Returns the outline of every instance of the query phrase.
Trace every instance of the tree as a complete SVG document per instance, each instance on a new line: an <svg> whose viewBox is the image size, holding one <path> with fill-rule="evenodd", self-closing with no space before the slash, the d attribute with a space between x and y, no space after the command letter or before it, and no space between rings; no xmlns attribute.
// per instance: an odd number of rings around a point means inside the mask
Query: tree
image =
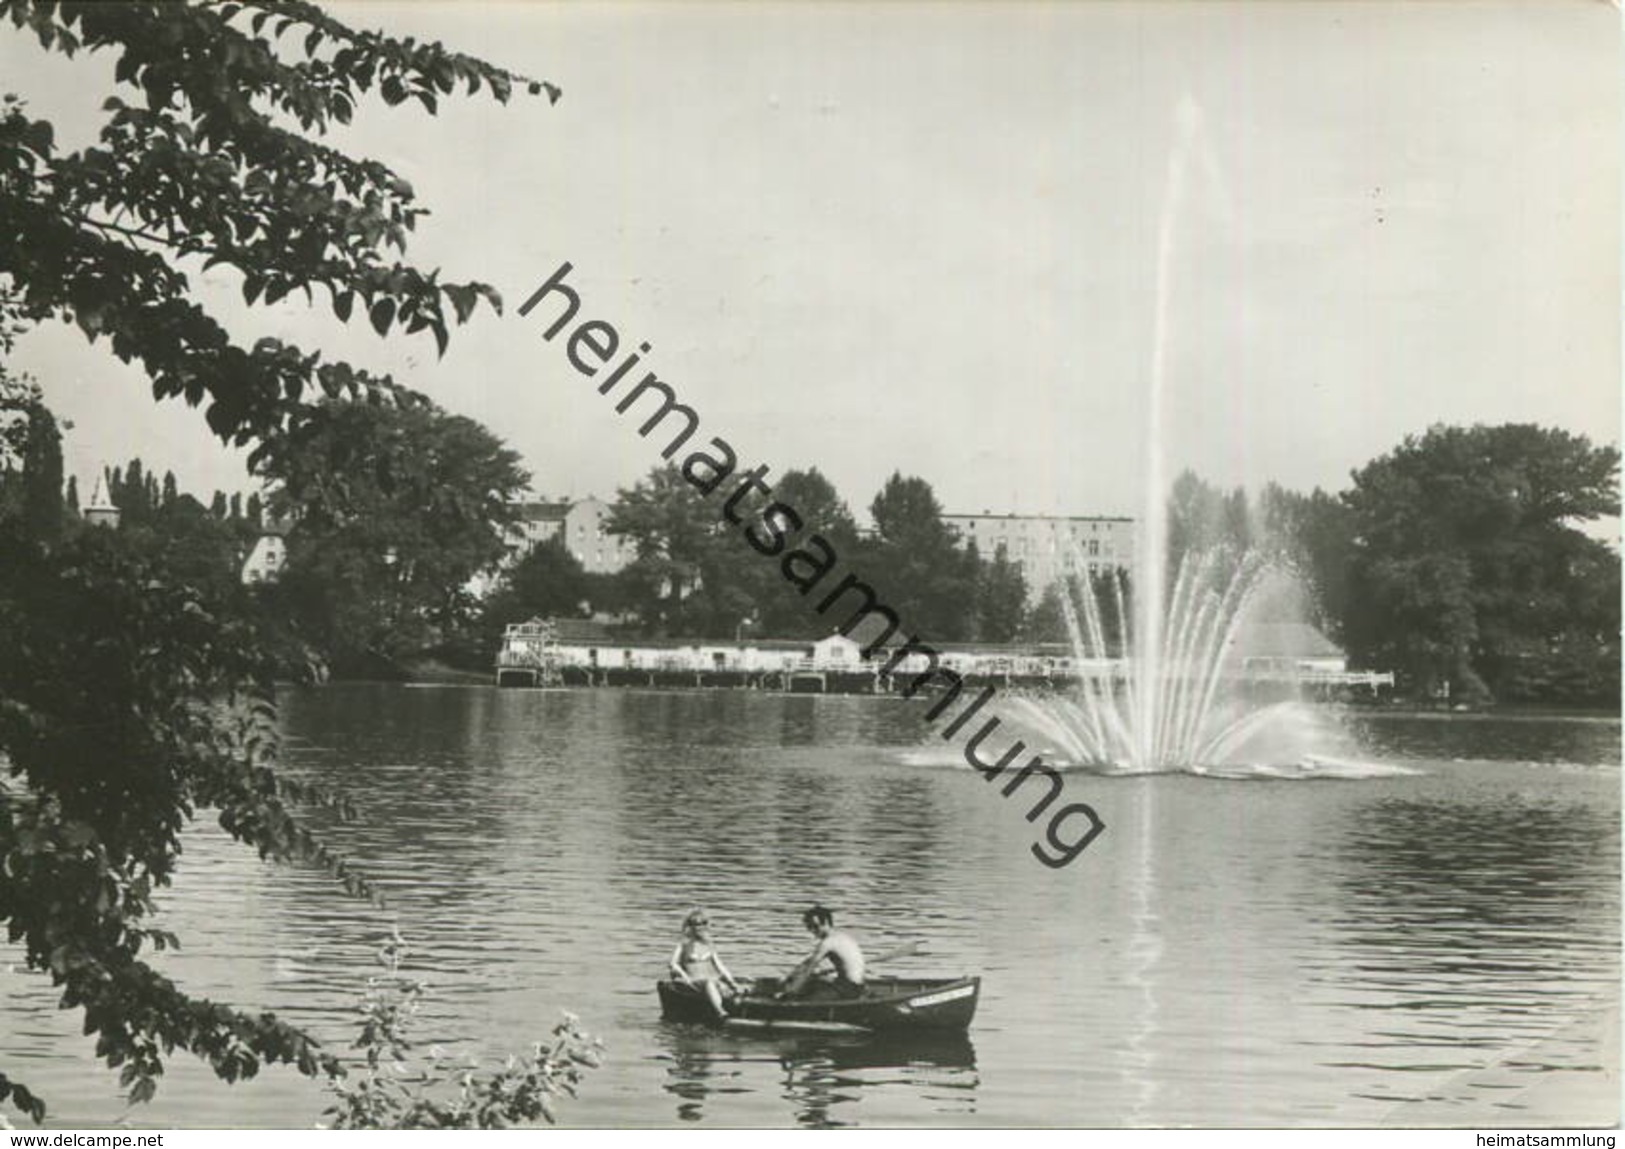
<svg viewBox="0 0 1625 1149"><path fill-rule="evenodd" d="M711 634L718 625L731 634L735 620L747 615L753 603L739 588L737 574L742 548L736 539L724 536L724 525L714 504L706 500L674 465L657 466L633 487L620 490L606 530L633 541L636 557L622 576L646 628L660 633Z"/></svg>
<svg viewBox="0 0 1625 1149"><path fill-rule="evenodd" d="M204 589L182 583L167 564L173 549L140 545L151 533L80 526L45 546L22 515L0 513L0 631L8 636L0 666L0 740L7 771L0 781L0 916L30 967L49 972L65 1008L81 1008L99 1055L123 1070L133 1101L152 1096L166 1050L177 1047L201 1054L227 1081L251 1075L265 1062L289 1062L312 1074L322 1063L311 1040L271 1015L249 1015L191 998L147 963L145 953L174 946L174 937L151 923L154 892L169 882L179 850L178 834L194 808L214 806L225 829L274 857L305 857L343 869L293 820L289 804L321 796L281 780L271 770L270 681L256 635ZM0 1095L40 1120L45 1105L25 1084L0 1071Z"/></svg>
<svg viewBox="0 0 1625 1149"><path fill-rule="evenodd" d="M48 542L56 539L64 525L62 437L57 422L44 403L42 392L30 379L14 379L0 363L0 515L9 512L20 517L33 537Z"/></svg>
<svg viewBox="0 0 1625 1149"><path fill-rule="evenodd" d="M329 400L306 410L288 431L263 450L255 472L268 483L271 513L297 520L288 539L288 564L276 592L308 626L307 637L343 662L372 654L391 661L434 644L472 617L474 603L466 587L477 573L493 565L505 552L503 528L513 519L511 500L529 481L516 455L479 424L428 405L395 407Z"/></svg>
<svg viewBox="0 0 1625 1149"><path fill-rule="evenodd" d="M501 584L486 603L484 612L487 617L506 622L536 617L575 617L580 615L582 604L591 600L591 586L581 562L569 551L560 538L554 537L540 543L503 575Z"/></svg>
<svg viewBox="0 0 1625 1149"><path fill-rule="evenodd" d="M1168 578L1171 582L1184 559L1190 553L1210 550L1225 542L1226 498L1219 490L1188 469L1181 472L1170 489L1167 504L1167 550Z"/></svg>
<svg viewBox="0 0 1625 1149"><path fill-rule="evenodd" d="M911 632L943 642L974 638L977 571L974 558L958 546L955 531L942 520L942 509L928 481L894 473L875 497L870 508L879 538L861 552L864 567L884 599L896 610Z"/></svg>
<svg viewBox="0 0 1625 1149"><path fill-rule="evenodd" d="M521 82L538 95L544 86L443 48L351 29L307 2L255 0L205 7L152 3L60 4L43 0L4 0L0 12L54 51L112 50L117 83L136 90L137 103L112 94L98 145L74 154L58 153L51 123L30 118L14 97L0 113L0 265L16 287L16 313L27 322L59 317L76 323L93 342L105 337L120 360L143 364L156 396L204 404L210 427L238 446L264 442L313 394L412 398L390 381L271 338L245 349L189 295L189 281L173 260L232 266L241 274L244 301L273 303L293 293L326 289L335 316L347 322L358 303L378 333L430 331L443 352L451 319L466 320L482 297L499 309L500 297L485 283L453 284L382 256L388 247L403 253L421 210L408 183L379 162L354 159L319 141L331 125L348 123L361 97L375 89L390 106L414 99L433 114L441 96L485 87L503 103Z"/></svg>
<svg viewBox="0 0 1625 1149"><path fill-rule="evenodd" d="M412 1025L427 991L425 984L400 972L406 946L397 933L378 952L384 973L369 980L354 1047L360 1051L366 1067L355 1082L340 1074L329 1074L328 1085L336 1101L326 1112L336 1129L488 1129L535 1123L538 1118L555 1123L554 1109L560 1096L573 1097L587 1069L601 1065L603 1044L582 1031L569 1013L553 1028L551 1042L535 1042L527 1056L509 1057L504 1067L490 1074L461 1059L454 1060L434 1046L420 1062L415 1052Z"/></svg>
<svg viewBox="0 0 1625 1149"><path fill-rule="evenodd" d="M759 637L820 638L829 633L831 621L817 613L807 598L793 592L777 563L760 560L744 541L735 535L726 540L737 556L735 574L746 589L751 603L752 633ZM839 555L852 556L857 553L858 530L852 512L831 481L815 467L788 470L774 485L772 499L794 508L804 525L795 537L805 538L815 533L825 538ZM724 633L732 636L735 627L731 623ZM756 528L763 535L770 533L764 526Z"/></svg>
<svg viewBox="0 0 1625 1149"><path fill-rule="evenodd" d="M1279 487L1266 488L1257 507L1241 486L1224 493L1188 469L1178 476L1169 492L1167 507L1167 568L1170 585L1187 557L1196 553L1219 553L1237 561L1247 551L1273 551L1278 559L1287 548L1284 539L1271 536L1272 514L1277 520L1283 508L1278 505L1285 494ZM1235 561L1217 563L1216 576L1225 580L1235 570Z"/></svg>
<svg viewBox="0 0 1625 1149"><path fill-rule="evenodd" d="M977 585L976 612L979 636L982 641L1005 643L1015 639L1025 620L1028 586L1020 566L1009 559L1006 546L1000 543L991 561L975 559L981 570ZM976 555L972 541L972 554Z"/></svg>
<svg viewBox="0 0 1625 1149"><path fill-rule="evenodd" d="M1022 638L1031 643L1068 643L1070 638L1065 619L1065 610L1061 597L1075 580L1075 576L1067 576L1046 586L1024 621L1021 633Z"/></svg>
<svg viewBox="0 0 1625 1149"><path fill-rule="evenodd" d="M1021 633L1027 641L1072 646L1072 633L1067 623L1063 595L1070 596L1076 617L1087 586L1099 608L1098 618L1102 642L1110 656L1119 657L1126 653L1125 637L1127 617L1132 612L1132 588L1122 571L1108 569L1091 574L1084 572L1069 574L1047 586L1025 620Z"/></svg>
<svg viewBox="0 0 1625 1149"><path fill-rule="evenodd" d="M817 467L788 470L774 487L773 498L795 508L800 515L807 531L820 533L839 552L850 550L858 537L858 529L850 509L833 484Z"/></svg>
<svg viewBox="0 0 1625 1149"><path fill-rule="evenodd" d="M1352 608L1349 595L1349 574L1353 533L1348 507L1336 496L1317 488L1306 496L1270 483L1261 492L1254 518L1260 523L1260 544L1273 559L1289 566L1305 584L1309 621L1335 641L1343 641L1345 619Z"/></svg>
<svg viewBox="0 0 1625 1149"><path fill-rule="evenodd" d="M1514 678L1530 676L1530 656L1589 648L1599 657L1618 663L1618 596L1618 555L1570 525L1603 515L1618 515L1618 450L1560 430L1512 425L1432 428L1358 470L1343 498L1352 523L1351 606L1344 624L1351 651L1364 662L1394 667L1416 689L1427 693L1447 687L1455 699L1518 691Z"/></svg>
<svg viewBox="0 0 1625 1149"><path fill-rule="evenodd" d="M145 470L141 459L134 457L123 471L117 484L109 487L109 500L121 511L121 522L143 522L148 518L155 504L149 476Z"/></svg>
<svg viewBox="0 0 1625 1149"><path fill-rule="evenodd" d="M147 531L151 536L151 545L169 551L168 568L176 579L186 585L208 589L217 601L229 604L241 591L241 567L251 541L240 523L215 519L199 501L189 494L181 493L157 511L146 526L121 523L120 531Z"/></svg>
<svg viewBox="0 0 1625 1149"><path fill-rule="evenodd" d="M61 318L146 372L156 399L183 397L220 437L267 458L318 397L358 396L410 408L423 402L391 381L271 337L245 347L193 297L189 273L220 264L236 269L247 304L322 291L341 322L360 309L375 331L430 332L443 351L451 324L501 300L487 284L445 282L398 259L421 212L409 185L380 162L354 159L320 139L374 90L391 106L414 99L432 114L443 96L486 89L504 103L518 84L557 100L558 90L433 45L353 29L300 0L191 5L0 0L0 13L51 52L107 51L116 77L97 144L69 154L56 149L54 128L11 95L0 106L0 351L20 324ZM249 624L139 546L140 533L77 528L57 543L40 537L24 517L0 509L0 762L0 917L31 968L48 971L66 1007L82 1009L100 1057L123 1070L133 1100L152 1096L167 1050L191 1050L231 1081L278 1061L315 1075L325 1062L311 1040L278 1019L192 998L149 966L145 954L174 940L150 925L153 891L170 879L181 829L199 807L214 807L227 832L271 857L318 861L359 893L363 885L303 830L293 809L322 796L276 775L265 645ZM39 1120L44 1103L22 1082L0 1072L0 1094Z"/></svg>

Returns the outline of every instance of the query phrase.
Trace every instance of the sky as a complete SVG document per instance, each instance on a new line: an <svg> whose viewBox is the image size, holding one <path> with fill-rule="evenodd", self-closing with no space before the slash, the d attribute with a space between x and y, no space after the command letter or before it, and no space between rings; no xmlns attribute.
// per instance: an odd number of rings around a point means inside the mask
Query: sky
<svg viewBox="0 0 1625 1149"><path fill-rule="evenodd" d="M1620 12L1604 2L1166 2L1123 4L329 4L352 24L436 40L562 87L564 98L455 99L436 117L371 101L331 142L390 163L430 209L409 252L417 265L496 285L509 305L458 330L442 359L429 335L376 337L359 314L348 329L301 298L248 310L230 269L193 274L200 296L245 343L271 334L384 371L489 427L522 455L540 494L608 496L644 475L659 455L568 362L516 306L566 260L586 317L606 319L699 414L750 465L821 468L860 514L891 471L924 476L950 512L1137 515L1146 485L1148 398L1156 379L1165 397L1160 444L1170 475L1187 466L1215 483L1343 489L1351 471L1434 423L1533 422L1620 442ZM86 496L100 467L137 456L195 492L249 488L241 456L218 447L195 409L153 402L144 378L66 326L28 334L13 357L68 420L67 463ZM59 144L88 143L112 81L110 59L60 60L7 28L0 33L0 84L57 121Z"/></svg>

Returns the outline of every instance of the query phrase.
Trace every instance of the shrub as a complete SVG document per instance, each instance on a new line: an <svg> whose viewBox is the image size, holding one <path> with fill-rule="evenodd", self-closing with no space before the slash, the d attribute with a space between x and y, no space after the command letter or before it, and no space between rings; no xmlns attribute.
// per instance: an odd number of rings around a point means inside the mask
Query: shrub
<svg viewBox="0 0 1625 1149"><path fill-rule="evenodd" d="M341 1070L329 1073L328 1084L338 1101L324 1113L338 1129L486 1129L555 1121L554 1103L560 1095L573 1096L586 1070L600 1065L603 1044L580 1029L576 1018L566 1012L546 1042L536 1042L524 1057L510 1055L501 1069L485 1074L471 1057L456 1058L431 1045L423 1059L417 1059L409 1033L427 992L424 984L400 972L407 948L397 932L379 948L379 960L386 972L371 978L360 1005L359 1034L353 1047L362 1052L366 1070L353 1078Z"/></svg>

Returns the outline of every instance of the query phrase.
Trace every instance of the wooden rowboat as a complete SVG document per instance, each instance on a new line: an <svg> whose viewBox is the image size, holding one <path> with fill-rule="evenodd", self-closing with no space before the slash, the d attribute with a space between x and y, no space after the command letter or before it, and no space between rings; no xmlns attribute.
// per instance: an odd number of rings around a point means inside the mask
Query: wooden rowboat
<svg viewBox="0 0 1625 1149"><path fill-rule="evenodd" d="M729 1017L720 1023L729 1028L840 1033L893 1032L915 1030L966 1030L974 1015L979 995L980 977L929 979L885 977L868 980L860 997L844 998L830 983L814 982L802 996L778 998L781 981L764 977L749 985L745 994L727 1003ZM657 986L664 1019L720 1024L701 990L671 981L660 981Z"/></svg>

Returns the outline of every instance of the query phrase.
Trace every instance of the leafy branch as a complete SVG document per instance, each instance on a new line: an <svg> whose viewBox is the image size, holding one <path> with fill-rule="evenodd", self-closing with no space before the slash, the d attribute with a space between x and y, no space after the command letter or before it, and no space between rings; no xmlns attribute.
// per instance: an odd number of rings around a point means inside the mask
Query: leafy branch
<svg viewBox="0 0 1625 1149"><path fill-rule="evenodd" d="M110 95L97 145L63 155L51 123L29 117L14 97L0 109L0 283L17 315L33 323L57 317L76 322L92 341L107 337L117 358L143 365L159 398L177 396L206 408L211 429L237 446L266 442L314 394L393 402L414 397L387 376L372 376L271 340L242 349L193 298L187 276L132 240L238 269L249 305L326 287L335 316L347 323L359 306L378 334L429 332L443 356L452 325L467 322L482 299L500 314L501 296L488 283L444 281L439 272L379 258L387 247L402 253L420 216L411 185L379 161L353 158L316 138L350 119L361 96L375 90L388 105L414 100L433 115L441 97L487 91L502 104L519 88L557 102L559 89L430 43L349 28L307 2L62 4L54 0L0 0L0 17L33 34L48 51L113 51L115 81L140 93L141 103Z"/></svg>
<svg viewBox="0 0 1625 1149"><path fill-rule="evenodd" d="M329 1072L328 1085L337 1100L324 1114L338 1129L489 1129L556 1121L556 1098L574 1095L586 1071L602 1064L603 1044L580 1029L577 1018L566 1013L545 1042L535 1042L525 1056L509 1056L501 1068L489 1073L482 1072L476 1059L453 1057L435 1045L419 1060L409 1033L428 991L423 983L400 972L408 949L396 931L377 953L385 973L370 978L359 1008L358 1036L353 1047L361 1052L365 1069L354 1078L337 1067Z"/></svg>

